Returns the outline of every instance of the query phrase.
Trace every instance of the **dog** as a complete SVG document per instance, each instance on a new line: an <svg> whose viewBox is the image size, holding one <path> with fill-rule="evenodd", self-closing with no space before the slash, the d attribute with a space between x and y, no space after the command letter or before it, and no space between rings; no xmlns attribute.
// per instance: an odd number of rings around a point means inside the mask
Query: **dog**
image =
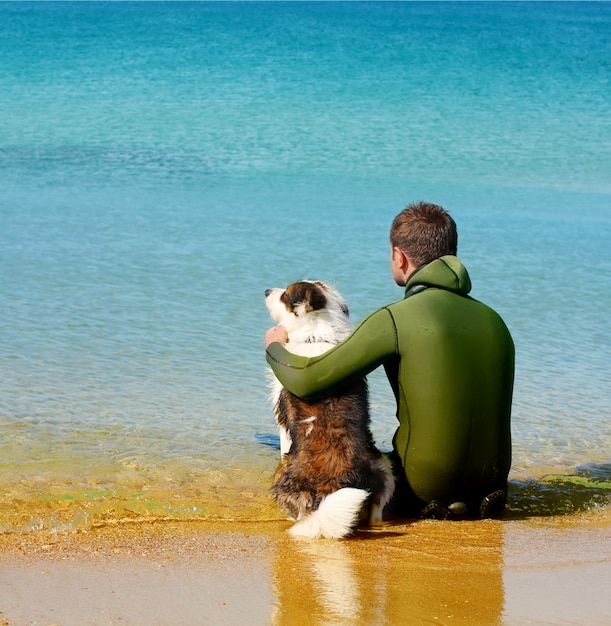
<svg viewBox="0 0 611 626"><path fill-rule="evenodd" d="M280 432L281 448L281 461L273 479L272 496L297 521L290 529L291 534L313 538L342 538L353 532L363 514L370 524L382 521L382 510L394 492L394 478L389 460L375 446L371 432L367 383L362 379L315 399L299 399L283 387L274 376L272 382L272 400ZM287 350L302 356L315 356L326 352L348 335L352 329L347 305L338 291L324 282L304 280L290 285L286 289L278 288L265 290L265 302L272 319L286 329L288 336Z"/></svg>

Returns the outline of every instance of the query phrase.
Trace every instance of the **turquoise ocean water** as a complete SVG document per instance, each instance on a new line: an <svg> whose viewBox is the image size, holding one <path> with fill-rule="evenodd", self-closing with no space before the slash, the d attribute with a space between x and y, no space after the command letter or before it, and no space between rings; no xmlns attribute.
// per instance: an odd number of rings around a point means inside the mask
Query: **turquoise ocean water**
<svg viewBox="0 0 611 626"><path fill-rule="evenodd" d="M355 321L402 295L390 276L388 231L392 217L408 203L423 199L444 205L459 223L459 255L472 273L473 295L497 308L512 331L517 349L510 515L568 514L609 505L611 495L610 370L611 249L611 3L360 3L0 2L0 532L51 530L157 518L262 518L277 516L267 492L279 453L260 441L275 431L268 397L262 335L270 324L263 300L264 289L307 277L332 281L347 297ZM387 449L395 427L393 398L380 372L370 376L374 436Z"/></svg>

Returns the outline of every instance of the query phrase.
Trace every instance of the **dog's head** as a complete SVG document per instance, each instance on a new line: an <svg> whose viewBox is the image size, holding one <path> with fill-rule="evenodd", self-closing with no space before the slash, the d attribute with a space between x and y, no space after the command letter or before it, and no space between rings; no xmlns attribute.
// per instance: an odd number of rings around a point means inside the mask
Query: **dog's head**
<svg viewBox="0 0 611 626"><path fill-rule="evenodd" d="M289 341L308 341L313 342L322 341L332 343L336 343L342 340L352 329L348 318L348 308L344 299L336 289L320 281L307 281L303 280L290 285L286 289L278 288L265 290L265 301L271 317L275 322L285 327L289 337Z"/></svg>

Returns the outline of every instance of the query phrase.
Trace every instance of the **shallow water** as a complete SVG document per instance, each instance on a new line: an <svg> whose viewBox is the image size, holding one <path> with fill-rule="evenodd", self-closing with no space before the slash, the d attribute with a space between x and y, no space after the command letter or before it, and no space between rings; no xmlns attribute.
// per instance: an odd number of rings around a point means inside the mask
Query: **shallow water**
<svg viewBox="0 0 611 626"><path fill-rule="evenodd" d="M0 527L3 531L82 526L132 517L275 516L267 491L278 453L255 437L274 433L261 339L270 322L262 300L264 289L305 277L331 281L347 296L354 321L402 294L389 277L387 236L391 219L406 203L423 198L446 206L458 221L459 254L471 272L475 296L500 311L516 341L517 365L513 423L514 451L510 512L544 514L608 505L611 489L609 354L611 159L609 5L602 3L525 3L513 4L342 3L338 4L158 3L0 3L0 169L3 181L0 190L0 429ZM389 448L395 426L393 401L381 374L371 376L373 427L379 446Z"/></svg>

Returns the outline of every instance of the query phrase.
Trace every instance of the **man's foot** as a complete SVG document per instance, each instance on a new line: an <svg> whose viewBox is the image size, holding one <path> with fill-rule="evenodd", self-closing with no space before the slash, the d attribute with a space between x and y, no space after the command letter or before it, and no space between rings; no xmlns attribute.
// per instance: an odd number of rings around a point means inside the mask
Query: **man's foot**
<svg viewBox="0 0 611 626"><path fill-rule="evenodd" d="M452 514L448 507L447 507L437 500L433 500L426 506L421 510L420 517L423 519L428 519L447 520L451 518Z"/></svg>
<svg viewBox="0 0 611 626"><path fill-rule="evenodd" d="M502 513L506 503L507 495L505 491L500 489L483 498L479 511L481 518L498 518Z"/></svg>

